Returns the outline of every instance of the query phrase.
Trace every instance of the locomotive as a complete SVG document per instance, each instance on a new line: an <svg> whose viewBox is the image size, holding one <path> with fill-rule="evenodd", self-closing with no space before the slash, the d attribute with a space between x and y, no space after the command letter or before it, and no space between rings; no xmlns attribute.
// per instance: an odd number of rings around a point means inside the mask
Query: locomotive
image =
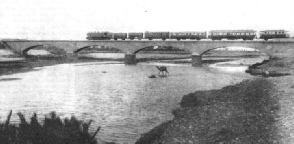
<svg viewBox="0 0 294 144"><path fill-rule="evenodd" d="M260 31L259 33L259 37L257 37L257 31L253 30L212 30L208 32L204 31L198 32L194 31L176 32L149 32L147 31L143 33L141 32L118 33L114 33L106 31L104 32L91 32L87 33L87 37L85 37L89 40L127 40L125 39L133 40L139 40L146 39L150 40L157 39L168 40L166 39L183 40L187 40L185 39L194 40L208 39L215 40L220 40L225 39L232 40L241 39L246 40L263 39L267 41L268 39L281 38L289 38L289 34L284 30L268 30Z"/></svg>

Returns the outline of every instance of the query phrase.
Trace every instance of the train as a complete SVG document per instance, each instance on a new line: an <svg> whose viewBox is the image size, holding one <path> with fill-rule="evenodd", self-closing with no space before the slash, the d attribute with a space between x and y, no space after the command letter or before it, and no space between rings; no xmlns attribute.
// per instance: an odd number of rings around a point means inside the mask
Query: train
<svg viewBox="0 0 294 144"><path fill-rule="evenodd" d="M102 32L91 32L87 33L87 35L86 39L89 40L141 40L145 39L152 40L156 39L167 40L199 40L203 39L220 40L224 39L233 40L240 39L247 40L262 39L266 41L270 39L281 38L288 38L290 37L287 30L269 30L259 31L259 36L257 36L258 31L252 30L212 30L210 31L195 31L173 32L151 32L147 31L143 33L144 32L139 32L119 33L115 33L106 31Z"/></svg>

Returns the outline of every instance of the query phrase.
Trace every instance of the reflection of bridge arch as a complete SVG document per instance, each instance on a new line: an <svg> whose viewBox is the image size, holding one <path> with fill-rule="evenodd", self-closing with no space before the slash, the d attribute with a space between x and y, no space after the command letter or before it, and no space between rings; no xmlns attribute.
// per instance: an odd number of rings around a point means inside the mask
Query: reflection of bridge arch
<svg viewBox="0 0 294 144"><path fill-rule="evenodd" d="M53 45L33 45L35 46L31 46L29 47L24 49L21 53L26 56L27 56L29 51L33 49L38 48L43 49L54 55L61 55L65 56L67 52L63 49Z"/></svg>
<svg viewBox="0 0 294 144"><path fill-rule="evenodd" d="M104 48L94 48L97 47L109 47L104 49L106 49L115 50L118 52L123 52L121 49L112 47L105 45L88 45L90 46L85 46L77 49L72 52L74 53L78 53L84 50L89 49L98 49L96 50L101 49L102 49Z"/></svg>

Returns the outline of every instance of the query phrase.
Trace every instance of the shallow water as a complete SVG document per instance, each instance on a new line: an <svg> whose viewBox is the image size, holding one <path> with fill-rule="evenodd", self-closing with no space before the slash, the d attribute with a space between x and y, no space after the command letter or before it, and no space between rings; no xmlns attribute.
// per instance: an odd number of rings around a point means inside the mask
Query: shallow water
<svg viewBox="0 0 294 144"><path fill-rule="evenodd" d="M171 111L177 107L183 95L199 90L218 89L228 85L237 83L252 76L242 73L222 73L203 67L204 68L193 67L189 64L171 64L167 65L170 74L166 77L158 77L157 75L158 71L154 65L165 65L157 63L140 63L135 66L130 66L118 63L106 62L93 62L95 63L73 64L64 64L39 68L35 71L4 76L0 76L0 115L3 121L11 108L13 112L12 122L18 122L18 118L15 112L22 112L29 118L34 111L38 114L40 119L44 118L43 115L55 110L61 117L70 117L72 114L81 119L88 120L93 119L91 130L94 130L99 126L103 127L97 136L105 141L125 142L132 143L144 133L163 122L173 118ZM147 76L155 74L157 78L151 79Z"/></svg>

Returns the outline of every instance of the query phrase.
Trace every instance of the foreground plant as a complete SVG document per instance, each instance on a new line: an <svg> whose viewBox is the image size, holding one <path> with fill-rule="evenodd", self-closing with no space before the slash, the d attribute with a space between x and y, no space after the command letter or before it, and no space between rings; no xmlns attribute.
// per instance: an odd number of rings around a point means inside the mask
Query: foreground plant
<svg viewBox="0 0 294 144"><path fill-rule="evenodd" d="M19 126L13 125L15 124L10 124L10 119L12 114L11 110L5 122L6 123L0 123L0 139L1 143L10 144L52 144L97 144L97 140L95 138L100 129L100 127L91 135L89 132L89 127L92 121L86 123L82 121L78 120L73 116L69 119L67 118L62 121L59 116L57 116L55 112L51 112L49 117L46 117L42 125L38 122L36 113L34 113L29 124L26 120L23 114L19 113L18 114L21 122L20 122Z"/></svg>

